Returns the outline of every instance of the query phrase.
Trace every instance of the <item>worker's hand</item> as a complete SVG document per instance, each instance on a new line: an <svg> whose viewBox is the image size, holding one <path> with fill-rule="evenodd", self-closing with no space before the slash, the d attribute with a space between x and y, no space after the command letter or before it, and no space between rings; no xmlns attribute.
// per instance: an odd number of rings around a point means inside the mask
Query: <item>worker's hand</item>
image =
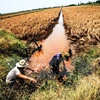
<svg viewBox="0 0 100 100"><path fill-rule="evenodd" d="M62 72L61 68L60 70L59 68L59 72Z"/></svg>
<svg viewBox="0 0 100 100"><path fill-rule="evenodd" d="M69 78L65 75L64 77L63 77L64 82L65 81Z"/></svg>
<svg viewBox="0 0 100 100"><path fill-rule="evenodd" d="M32 78L29 80L34 83L37 83L36 79Z"/></svg>

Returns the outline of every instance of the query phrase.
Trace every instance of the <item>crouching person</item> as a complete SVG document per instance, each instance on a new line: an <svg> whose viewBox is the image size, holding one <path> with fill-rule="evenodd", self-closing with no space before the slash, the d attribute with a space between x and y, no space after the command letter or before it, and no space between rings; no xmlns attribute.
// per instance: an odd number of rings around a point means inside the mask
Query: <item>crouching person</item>
<svg viewBox="0 0 100 100"><path fill-rule="evenodd" d="M17 64L16 62L16 65L8 74L6 78L6 84L10 86L11 89L14 85L18 84L17 85L19 84L22 85L24 83L24 79L30 80L30 81L34 83L37 81L33 78L29 77L24 74L25 72L25 70L24 70L28 65L24 59L20 60Z"/></svg>
<svg viewBox="0 0 100 100"><path fill-rule="evenodd" d="M67 75L68 75L67 69L65 65L64 60L66 61L70 61L68 60L70 59L72 55L68 52L68 53L63 52L55 55L54 55L49 63L50 68L52 73L54 73L55 74L57 78L60 82L66 80L67 79ZM62 64L60 67L61 62Z"/></svg>

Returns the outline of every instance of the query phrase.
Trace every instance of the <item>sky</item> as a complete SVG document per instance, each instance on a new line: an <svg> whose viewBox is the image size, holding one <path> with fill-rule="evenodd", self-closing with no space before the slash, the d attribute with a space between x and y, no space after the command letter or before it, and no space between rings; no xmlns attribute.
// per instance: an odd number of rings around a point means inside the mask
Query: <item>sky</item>
<svg viewBox="0 0 100 100"><path fill-rule="evenodd" d="M21 11L26 10L38 9L39 8L50 7L61 6L62 5L63 6L71 4L77 4L81 2L83 3L87 3L89 1L93 2L97 0L0 0L0 13L8 13Z"/></svg>

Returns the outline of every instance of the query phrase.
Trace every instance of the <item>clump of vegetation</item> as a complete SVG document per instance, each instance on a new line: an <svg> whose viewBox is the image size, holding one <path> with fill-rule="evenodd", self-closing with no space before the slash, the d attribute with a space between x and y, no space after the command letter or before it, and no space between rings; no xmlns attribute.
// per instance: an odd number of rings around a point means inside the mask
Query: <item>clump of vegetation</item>
<svg viewBox="0 0 100 100"><path fill-rule="evenodd" d="M2 70L2 67L7 68L12 67L15 63L17 61L22 57L23 57L24 54L25 56L25 50L26 44L22 42L18 39L11 33L7 31L3 30L0 30L0 67Z"/></svg>
<svg viewBox="0 0 100 100"><path fill-rule="evenodd" d="M14 36L15 35L11 33L4 30L0 30L0 53L3 54L7 55L11 55L15 53L18 55L23 56L21 55L25 55L25 51L24 50L26 45L24 45L26 44L22 42Z"/></svg>
<svg viewBox="0 0 100 100"><path fill-rule="evenodd" d="M35 92L30 96L30 100L99 100L100 98L99 94L100 92L100 84L99 77L94 75L91 75L82 79L80 79L80 81L74 86L76 87L66 87L61 84L56 83L58 82L52 81L48 81L48 84L45 84L45 87L47 87L41 90L41 88Z"/></svg>
<svg viewBox="0 0 100 100"><path fill-rule="evenodd" d="M79 82L77 81L84 77L86 77L94 73L94 67L92 62L97 58L100 56L99 53L100 55L100 48L97 46L91 46L87 48L86 52L79 53L73 60L73 62L72 62L75 67L74 68L73 72L71 73L70 74L68 80L66 82L67 87L68 86L72 86L73 84L73 86L77 84L75 83ZM98 69L97 71L99 71Z"/></svg>

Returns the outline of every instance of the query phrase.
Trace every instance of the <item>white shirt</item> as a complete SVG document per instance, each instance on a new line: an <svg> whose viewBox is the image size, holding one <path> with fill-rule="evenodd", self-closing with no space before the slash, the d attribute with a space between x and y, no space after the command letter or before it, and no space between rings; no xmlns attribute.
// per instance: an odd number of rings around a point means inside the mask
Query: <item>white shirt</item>
<svg viewBox="0 0 100 100"><path fill-rule="evenodd" d="M21 73L20 72L18 68L17 67L17 66L13 68L8 74L6 78L6 83L12 82L11 81L12 79L16 79L17 75Z"/></svg>

